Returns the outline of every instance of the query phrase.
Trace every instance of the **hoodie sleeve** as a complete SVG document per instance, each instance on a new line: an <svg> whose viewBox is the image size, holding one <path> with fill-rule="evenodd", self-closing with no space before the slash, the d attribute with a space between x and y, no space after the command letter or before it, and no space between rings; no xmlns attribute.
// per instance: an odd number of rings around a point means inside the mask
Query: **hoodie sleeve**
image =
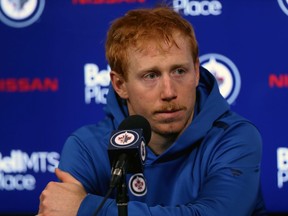
<svg viewBox="0 0 288 216"><path fill-rule="evenodd" d="M255 208L259 193L261 150L261 138L256 128L250 124L242 123L227 129L221 139L212 145L206 145L201 155L204 161L201 168L204 176L202 184L199 189L198 197L190 202L182 205L172 206L161 206L159 205L151 207L144 203L135 201L129 201L128 206L129 216L173 216L185 216L189 215L193 216L199 215L203 216L220 215L228 215L241 216L252 215ZM100 203L103 198L96 195L88 195L82 203L79 209L78 215L92 215L96 208L95 205ZM98 215L117 215L117 205L114 199L108 199Z"/></svg>
<svg viewBox="0 0 288 216"><path fill-rule="evenodd" d="M105 138L107 136L105 131L98 131L100 130L93 127L83 127L78 130L71 135L67 140L63 148L59 165L60 169L69 173L76 179L81 182L87 193L95 193L99 194L104 195L108 189L109 185L110 173L110 166L109 162L108 155L103 153L106 147L103 143L107 142ZM95 164L99 165L96 168ZM95 132L96 129L98 133Z"/></svg>

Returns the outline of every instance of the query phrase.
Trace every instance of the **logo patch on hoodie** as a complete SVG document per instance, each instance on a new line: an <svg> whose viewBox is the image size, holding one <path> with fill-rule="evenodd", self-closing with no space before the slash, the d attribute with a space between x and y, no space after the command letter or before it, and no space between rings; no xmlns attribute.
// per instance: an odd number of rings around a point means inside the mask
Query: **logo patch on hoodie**
<svg viewBox="0 0 288 216"><path fill-rule="evenodd" d="M131 176L129 182L129 189L134 196L144 196L147 192L147 188L145 179L142 173L138 173Z"/></svg>

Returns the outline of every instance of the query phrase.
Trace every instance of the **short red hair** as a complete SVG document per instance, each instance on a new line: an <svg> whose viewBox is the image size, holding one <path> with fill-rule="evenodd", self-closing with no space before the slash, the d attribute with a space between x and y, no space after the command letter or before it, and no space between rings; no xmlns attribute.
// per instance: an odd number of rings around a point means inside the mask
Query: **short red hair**
<svg viewBox="0 0 288 216"><path fill-rule="evenodd" d="M122 17L115 20L108 31L106 45L106 57L111 69L122 76L126 79L128 74L126 74L128 63L127 50L133 47L140 50L144 50L148 41L154 41L158 44L160 49L163 42L173 45L173 44L177 45L173 37L176 31L188 39L190 45L192 57L195 63L198 58L198 46L192 25L171 8L164 6L149 9L135 9L128 12Z"/></svg>

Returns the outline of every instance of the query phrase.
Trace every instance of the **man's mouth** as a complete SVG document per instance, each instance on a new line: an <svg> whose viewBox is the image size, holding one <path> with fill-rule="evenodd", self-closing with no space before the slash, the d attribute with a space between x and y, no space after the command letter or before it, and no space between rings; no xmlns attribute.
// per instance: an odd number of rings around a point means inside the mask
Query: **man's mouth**
<svg viewBox="0 0 288 216"><path fill-rule="evenodd" d="M154 112L157 113L174 113L178 112L182 110L185 110L185 107L177 104L171 103L172 104L168 104L164 105Z"/></svg>
<svg viewBox="0 0 288 216"><path fill-rule="evenodd" d="M159 120L167 122L172 122L180 118L181 118L181 117L183 113L183 109L175 109L169 110L171 109L167 109L163 110L159 110L155 112L155 114L159 119Z"/></svg>
<svg viewBox="0 0 288 216"><path fill-rule="evenodd" d="M174 113L182 110L180 109L174 109L172 110L168 109L166 110L159 110L155 112L156 114L160 113L158 114L165 113Z"/></svg>

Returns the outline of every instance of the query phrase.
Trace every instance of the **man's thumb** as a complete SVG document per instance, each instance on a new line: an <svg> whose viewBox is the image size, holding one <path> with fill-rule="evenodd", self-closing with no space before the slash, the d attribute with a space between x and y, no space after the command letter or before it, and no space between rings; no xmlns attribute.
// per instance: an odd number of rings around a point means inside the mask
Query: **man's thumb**
<svg viewBox="0 0 288 216"><path fill-rule="evenodd" d="M61 170L58 168L56 168L55 171L55 173L58 179L63 182L66 183L73 183L81 185L82 184L71 175L67 172L65 172Z"/></svg>

